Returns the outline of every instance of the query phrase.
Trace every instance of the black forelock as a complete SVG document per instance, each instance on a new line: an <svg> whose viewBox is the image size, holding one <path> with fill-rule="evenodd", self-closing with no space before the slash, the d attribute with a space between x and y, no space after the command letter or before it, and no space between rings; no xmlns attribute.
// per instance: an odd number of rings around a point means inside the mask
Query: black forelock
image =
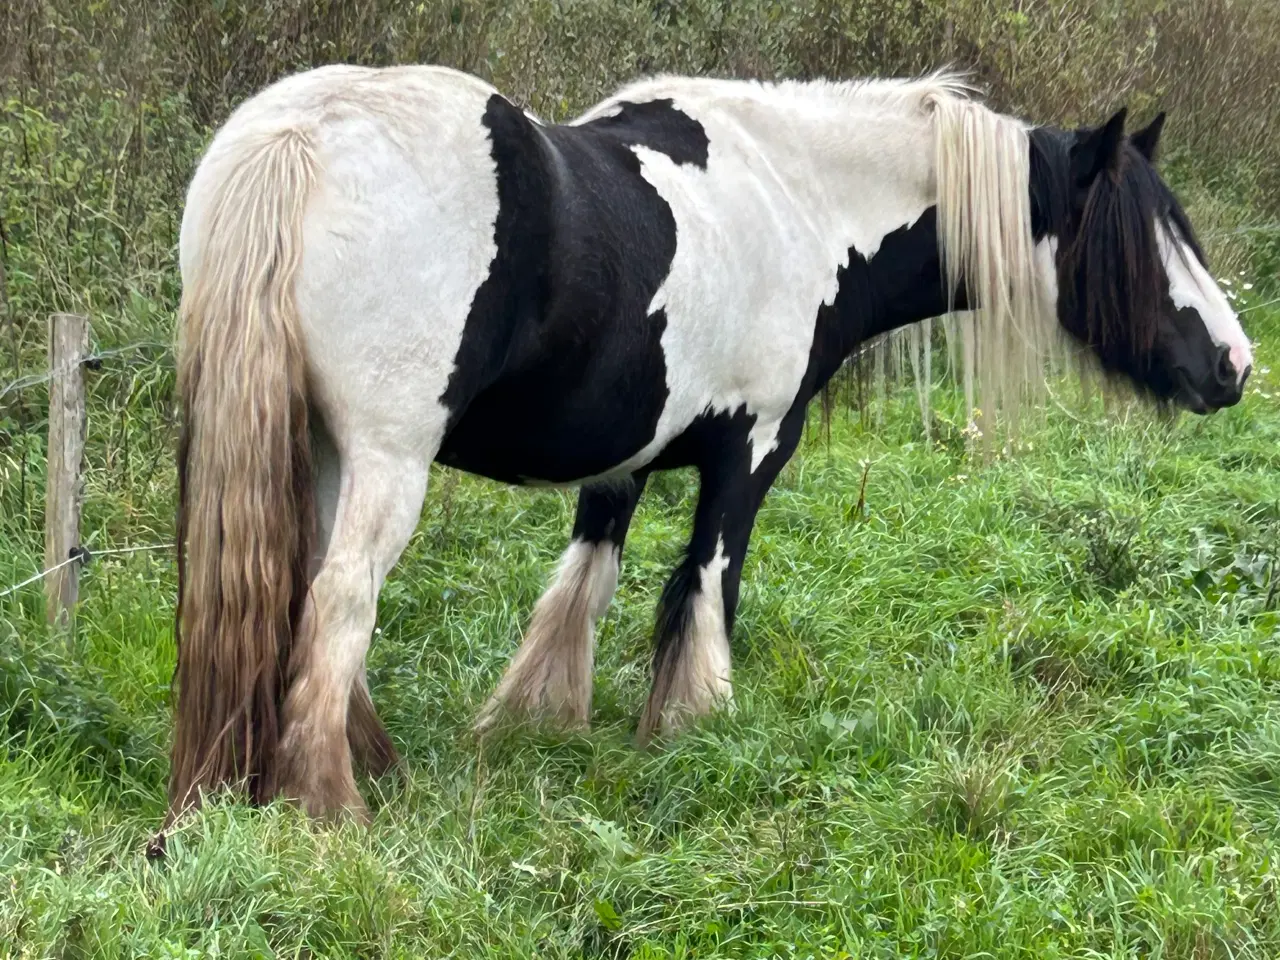
<svg viewBox="0 0 1280 960"><path fill-rule="evenodd" d="M1033 229L1037 239L1048 233L1063 235L1071 230L1070 152L1074 141L1074 133L1053 127L1037 127L1030 131L1031 157L1030 183ZM1159 176L1153 166L1126 141L1121 162L1112 177L1122 176L1126 186L1136 190L1137 209L1176 231L1203 261L1203 254L1185 211L1176 197Z"/></svg>
<svg viewBox="0 0 1280 960"><path fill-rule="evenodd" d="M1048 234L1063 235L1069 227L1069 159L1071 136L1065 132L1051 127L1038 127L1030 130L1030 190L1032 229L1034 238L1038 241Z"/></svg>
<svg viewBox="0 0 1280 960"><path fill-rule="evenodd" d="M1050 234L1060 237L1059 276L1064 322L1078 326L1070 332L1096 349L1113 365L1126 367L1145 360L1153 344L1165 292L1165 280L1154 224L1161 223L1171 236L1183 240L1203 264L1204 257L1184 210L1150 163L1126 140L1115 163L1100 173L1083 193L1074 186L1071 173L1071 149L1076 136L1068 131L1040 127L1031 133L1031 194L1033 229L1037 238Z"/></svg>

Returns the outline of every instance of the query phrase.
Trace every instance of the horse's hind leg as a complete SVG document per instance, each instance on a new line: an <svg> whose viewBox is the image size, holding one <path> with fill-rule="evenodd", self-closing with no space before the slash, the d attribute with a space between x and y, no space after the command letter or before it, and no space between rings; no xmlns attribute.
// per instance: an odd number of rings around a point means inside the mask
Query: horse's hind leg
<svg viewBox="0 0 1280 960"><path fill-rule="evenodd" d="M355 766L371 776L381 776L398 761L398 753L377 714L369 692L363 663L352 689L347 718L347 735ZM315 424L313 434L313 463L315 482L316 526L316 550L309 575L313 581L326 555L335 523L341 483L341 464L334 440L322 425Z"/></svg>
<svg viewBox="0 0 1280 960"><path fill-rule="evenodd" d="M378 716L372 700L364 670L361 669L353 685L347 714L347 736L355 765L365 773L374 777L381 776L398 762L399 756L390 737Z"/></svg>
<svg viewBox="0 0 1280 960"><path fill-rule="evenodd" d="M375 620L378 592L416 526L427 484L428 462L419 456L357 449L343 453L331 536L300 621L284 711L284 730L280 748L280 793L299 802L312 816L333 816L345 810L363 817L365 807L354 783L351 750L369 747L360 735L349 737L353 723L365 732L370 718L377 724L363 684L363 664Z"/></svg>
<svg viewBox="0 0 1280 960"><path fill-rule="evenodd" d="M495 692L476 719L477 733L492 728L505 716L515 719L542 719L564 727L587 727L590 719L595 621L602 617L616 589L623 542L648 474L641 473L619 482L584 486L580 492L571 543L563 555L552 582L536 605L525 638Z"/></svg>

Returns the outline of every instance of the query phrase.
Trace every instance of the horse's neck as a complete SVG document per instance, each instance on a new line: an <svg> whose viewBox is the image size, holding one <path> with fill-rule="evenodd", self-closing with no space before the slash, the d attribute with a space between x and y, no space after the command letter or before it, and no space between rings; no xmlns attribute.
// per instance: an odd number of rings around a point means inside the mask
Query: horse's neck
<svg viewBox="0 0 1280 960"><path fill-rule="evenodd" d="M947 302L938 250L933 129L925 112L906 105L859 104L856 97L846 104L820 104L808 110L798 109L774 126L746 127L788 195L845 268L840 271L840 291L826 316L833 350L843 359L871 337L946 312Z"/></svg>
<svg viewBox="0 0 1280 960"><path fill-rule="evenodd" d="M820 368L829 370L872 337L953 310L968 310L969 300L988 305L979 315L983 340L1010 340L994 348L1004 366L1030 369L1041 343L1056 332L1055 312L1037 277L1051 275L1022 225L1030 220L1027 141L1020 123L953 95L944 84L869 85L864 92L814 88L812 102L799 95L791 104L779 99L772 110L746 110L738 125L755 139L759 152L830 255L845 263L835 303L826 310L816 333L825 349ZM1008 336L1009 316L1035 327L1025 345ZM949 294L940 253L942 246L955 269L957 289Z"/></svg>
<svg viewBox="0 0 1280 960"><path fill-rule="evenodd" d="M772 112L751 110L736 118L791 199L814 228L845 248L852 247L865 256L874 255L886 233L913 222L932 203L935 192L931 127L926 115L901 104L889 107L879 102L861 103L856 96L845 99L818 91L811 102L800 96L791 103L780 101Z"/></svg>

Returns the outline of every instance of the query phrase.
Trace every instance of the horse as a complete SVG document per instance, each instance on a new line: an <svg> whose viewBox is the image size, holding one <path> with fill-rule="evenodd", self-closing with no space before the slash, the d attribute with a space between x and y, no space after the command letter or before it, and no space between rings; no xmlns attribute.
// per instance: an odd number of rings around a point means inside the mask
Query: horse
<svg viewBox="0 0 1280 960"><path fill-rule="evenodd" d="M1239 402L1252 366L1250 342L1210 272L1187 215L1154 166L1165 115L1128 135L1124 108L1096 127L1039 126L993 110L957 75L941 72L910 79L758 82L663 76L636 81L566 124L545 123L478 79L446 68L326 66L280 80L242 104L217 132L191 180L180 232L178 602L170 819L224 788L259 804L284 796L316 818L367 817L352 762L379 774L398 759L371 701L364 665L382 584L415 530L433 462L512 484L579 487L571 539L506 672L474 725L482 735L504 718L587 726L591 713L594 627L614 595L627 529L650 473L692 466L700 482L691 538L662 592L653 633L652 684L636 733L640 744L669 737L732 700L730 642L754 515L802 436L807 406L850 356L873 339L941 314L966 316L963 363L988 400L1010 409L1058 351L1072 351L1156 402L1204 414Z"/></svg>

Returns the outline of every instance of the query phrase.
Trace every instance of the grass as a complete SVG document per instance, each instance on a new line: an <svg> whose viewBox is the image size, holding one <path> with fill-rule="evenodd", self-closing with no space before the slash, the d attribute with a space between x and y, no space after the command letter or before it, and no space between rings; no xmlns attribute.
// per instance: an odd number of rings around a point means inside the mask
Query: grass
<svg viewBox="0 0 1280 960"><path fill-rule="evenodd" d="M658 592L687 535L694 488L691 476L665 475L645 495L628 544L619 596L600 632L593 731L572 737L525 730L479 749L467 726L500 674L572 523L572 494L515 490L440 470L416 536L383 596L370 663L373 695L405 758L404 774L362 784L376 811L371 828L318 829L286 807L214 806L171 839L166 863L148 863L142 848L163 814L174 570L166 553L102 558L85 572L81 616L71 636L43 628L37 588L0 600L0 690L5 741L0 772L0 956L27 957L1051 957L1272 958L1280 954L1280 570L1280 382L1266 366L1277 359L1276 317L1255 324L1260 370L1244 404L1209 419L1156 420L1053 408L1013 455L983 467L969 459L942 409L934 444L923 443L911 397L890 400L879 423L838 415L827 436L818 427L765 503L754 536L734 643L737 707L662 751L638 753L630 737L647 688L648 633ZM104 544L165 539L160 513L172 481L169 464L138 477L131 501L91 470L88 525ZM36 540L5 533L0 570L13 583L36 564ZM865 463L870 463L864 512L855 510Z"/></svg>

